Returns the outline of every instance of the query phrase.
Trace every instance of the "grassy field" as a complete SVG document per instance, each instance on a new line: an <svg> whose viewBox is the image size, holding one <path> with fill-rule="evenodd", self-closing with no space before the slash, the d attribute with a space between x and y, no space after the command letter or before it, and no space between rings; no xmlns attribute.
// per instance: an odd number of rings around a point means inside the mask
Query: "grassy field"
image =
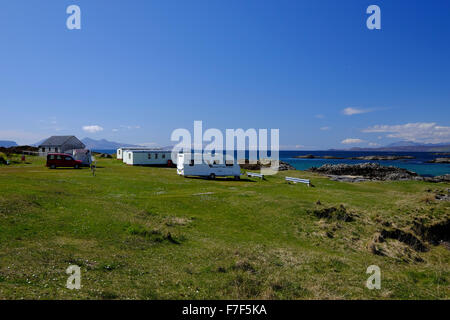
<svg viewBox="0 0 450 320"><path fill-rule="evenodd" d="M334 182L324 177L301 171L282 172L263 181L256 179L236 181L223 179L207 180L178 177L173 168L129 167L114 159L100 160L95 178L88 169L46 169L41 158L27 157L28 164L0 165L0 299L361 299L448 299L450 295L450 249L445 244L431 243L431 226L439 224L447 231L450 214L450 202L434 200L434 195L450 186L411 181L401 182L368 182L355 184ZM80 265L82 271L81 290L67 290L65 269L72 264ZM381 290L368 290L365 285L368 275L365 271L370 264L381 267ZM285 175L312 179L313 187L286 184L284 180ZM428 231L418 235L418 224ZM385 232L384 241L379 235ZM406 237L401 232L414 237Z"/></svg>

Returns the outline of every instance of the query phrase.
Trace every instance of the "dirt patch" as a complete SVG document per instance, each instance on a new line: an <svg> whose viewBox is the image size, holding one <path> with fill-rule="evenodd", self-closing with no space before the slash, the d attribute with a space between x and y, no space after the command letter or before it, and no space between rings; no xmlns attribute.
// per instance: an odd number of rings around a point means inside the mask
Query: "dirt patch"
<svg viewBox="0 0 450 320"><path fill-rule="evenodd" d="M427 241L435 245L437 245L443 242L450 242L450 219L447 219L427 225L423 221L419 220L414 220L412 230L417 234Z"/></svg>
<svg viewBox="0 0 450 320"><path fill-rule="evenodd" d="M182 239L172 235L170 232L164 232L158 229L148 230L141 226L137 225L138 226L132 226L128 227L126 231L131 235L139 236L149 240L153 242L157 242L161 243L165 241L167 241L174 244L181 244Z"/></svg>
<svg viewBox="0 0 450 320"><path fill-rule="evenodd" d="M165 225L170 227L177 226L185 226L191 223L192 221L191 219L180 217L168 217L165 222Z"/></svg>
<svg viewBox="0 0 450 320"><path fill-rule="evenodd" d="M437 191L435 195L435 199L439 201L450 201L450 188L447 188L449 189Z"/></svg>
<svg viewBox="0 0 450 320"><path fill-rule="evenodd" d="M351 222L355 220L356 215L353 214L347 211L347 209L342 205L338 206L340 207L331 207L315 209L311 211L315 216L321 219L336 220L347 222Z"/></svg>
<svg viewBox="0 0 450 320"><path fill-rule="evenodd" d="M413 234L409 232L404 231L400 229L383 229L380 234L379 241L383 242L386 239L394 239L399 241L409 246L413 249L420 252L424 252L428 251L427 246L418 238Z"/></svg>
<svg viewBox="0 0 450 320"><path fill-rule="evenodd" d="M236 262L232 267L233 270L241 270L246 272L255 273L256 271L252 264L249 261L245 260L240 260Z"/></svg>
<svg viewBox="0 0 450 320"><path fill-rule="evenodd" d="M443 245L445 248L450 249L450 218L439 221L430 223L425 222L425 219L415 219L410 230L404 230L396 228L384 228L379 232L375 233L367 248L374 254L399 258L406 261L413 260L419 262L424 260L417 254L429 251L429 246L427 246L427 242L433 245ZM394 243L388 240L397 240ZM399 243L404 245L403 247Z"/></svg>

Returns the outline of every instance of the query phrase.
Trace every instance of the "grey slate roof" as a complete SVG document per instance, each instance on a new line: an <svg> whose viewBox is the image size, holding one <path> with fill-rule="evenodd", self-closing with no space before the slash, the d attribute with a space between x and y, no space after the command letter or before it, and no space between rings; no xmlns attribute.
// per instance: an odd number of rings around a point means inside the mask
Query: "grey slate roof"
<svg viewBox="0 0 450 320"><path fill-rule="evenodd" d="M74 138L78 140L80 144L84 146L85 145L74 136L53 136L49 138L42 143L41 143L39 147L48 147L61 146L63 145L72 138Z"/></svg>

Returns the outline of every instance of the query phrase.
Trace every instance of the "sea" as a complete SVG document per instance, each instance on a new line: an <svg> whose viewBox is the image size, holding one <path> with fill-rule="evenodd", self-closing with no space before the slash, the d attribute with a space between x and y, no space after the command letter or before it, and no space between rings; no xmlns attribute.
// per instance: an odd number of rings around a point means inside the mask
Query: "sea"
<svg viewBox="0 0 450 320"><path fill-rule="evenodd" d="M417 173L423 176L437 176L446 174L450 174L450 164L426 163L429 161L439 157L447 157L449 156L439 155L434 152L396 152L352 151L280 151L279 156L281 161L287 162L298 170L306 170L312 167L319 167L325 164L355 164L372 162L373 163L378 163L385 166L393 166L406 169ZM390 155L403 156L410 156L415 157L412 159L403 159L390 161L360 160L351 160L347 158L355 157L370 156L373 155L381 155L386 156ZM346 159L299 159L294 157L310 154L316 156L331 156L344 158ZM115 154L116 150L111 149L103 150L97 149L91 151L104 153ZM248 159L248 151L246 154Z"/></svg>

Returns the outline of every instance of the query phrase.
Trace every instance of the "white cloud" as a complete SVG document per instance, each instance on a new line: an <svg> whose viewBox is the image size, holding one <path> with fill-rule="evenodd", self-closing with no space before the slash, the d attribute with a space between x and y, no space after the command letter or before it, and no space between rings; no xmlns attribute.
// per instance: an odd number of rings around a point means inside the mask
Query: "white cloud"
<svg viewBox="0 0 450 320"><path fill-rule="evenodd" d="M375 110L371 109L363 109L353 108L349 107L342 110L342 112L344 115L351 116L357 114L361 114L371 112Z"/></svg>
<svg viewBox="0 0 450 320"><path fill-rule="evenodd" d="M450 141L450 126L440 126L433 122L432 123L418 122L416 123L408 123L400 125L376 125L363 130L366 133L387 133L386 137L391 138L398 138L404 140L422 143L442 143Z"/></svg>
<svg viewBox="0 0 450 320"><path fill-rule="evenodd" d="M378 146L381 144L371 142L367 145L372 146Z"/></svg>
<svg viewBox="0 0 450 320"><path fill-rule="evenodd" d="M118 132L119 130L115 128L111 130L114 132Z"/></svg>
<svg viewBox="0 0 450 320"><path fill-rule="evenodd" d="M132 126L128 125L122 125L119 127L130 130L135 129L140 129L141 127L140 125L136 125Z"/></svg>
<svg viewBox="0 0 450 320"><path fill-rule="evenodd" d="M331 128L327 126L323 126L325 127L321 127L320 130L325 131L332 129Z"/></svg>
<svg viewBox="0 0 450 320"><path fill-rule="evenodd" d="M314 116L319 119L323 119L325 116L322 114L318 114Z"/></svg>
<svg viewBox="0 0 450 320"><path fill-rule="evenodd" d="M341 143L344 144L359 144L365 142L364 140L356 138L349 138L342 140Z"/></svg>
<svg viewBox="0 0 450 320"><path fill-rule="evenodd" d="M100 132L104 130L103 127L102 127L98 125L87 125L89 126L84 126L82 127L83 131L85 131L89 133L95 133Z"/></svg>

